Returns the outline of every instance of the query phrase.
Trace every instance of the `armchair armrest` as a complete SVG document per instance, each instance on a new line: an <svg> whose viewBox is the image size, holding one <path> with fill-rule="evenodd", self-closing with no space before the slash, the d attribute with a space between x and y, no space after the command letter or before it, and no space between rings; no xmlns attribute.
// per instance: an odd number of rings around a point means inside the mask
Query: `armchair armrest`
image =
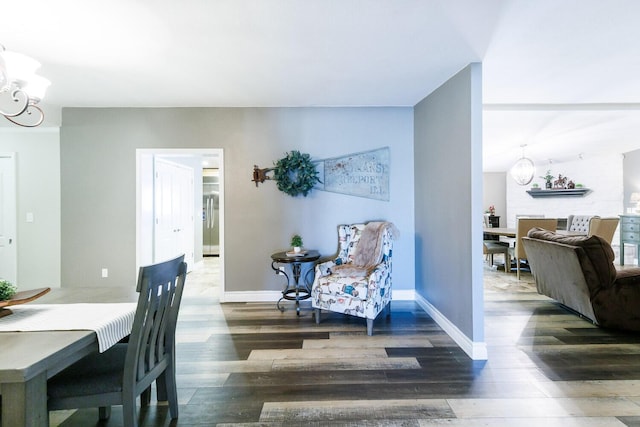
<svg viewBox="0 0 640 427"><path fill-rule="evenodd" d="M324 257L319 260L316 264L316 274L319 274L321 276L326 276L331 274L331 268L335 266L344 264L343 259L335 256Z"/></svg>

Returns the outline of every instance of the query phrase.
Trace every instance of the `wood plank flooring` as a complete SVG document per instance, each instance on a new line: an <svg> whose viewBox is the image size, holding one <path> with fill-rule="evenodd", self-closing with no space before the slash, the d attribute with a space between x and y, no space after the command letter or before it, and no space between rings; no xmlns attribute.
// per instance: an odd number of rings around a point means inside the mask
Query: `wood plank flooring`
<svg viewBox="0 0 640 427"><path fill-rule="evenodd" d="M367 337L365 320L324 312L321 324L316 325L308 302L297 317L293 304L287 301L285 313L277 311L274 303L218 304L217 258L207 258L205 267L189 274L179 320L177 353L180 417L171 423L166 406L153 405L140 411L142 426L280 426L284 425L341 426L564 426L640 426L640 335L600 329L536 292L529 273L519 282L514 275L485 268L485 330L489 361L471 361L415 302L393 301L391 318L376 319L373 337ZM114 408L109 422L97 424L97 409L51 412L50 426L122 426L121 408Z"/></svg>

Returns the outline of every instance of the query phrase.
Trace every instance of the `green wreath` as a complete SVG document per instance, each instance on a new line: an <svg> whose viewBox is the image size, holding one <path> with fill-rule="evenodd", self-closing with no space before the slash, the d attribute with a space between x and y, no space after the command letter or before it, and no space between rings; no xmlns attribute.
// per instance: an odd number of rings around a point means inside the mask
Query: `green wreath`
<svg viewBox="0 0 640 427"><path fill-rule="evenodd" d="M320 181L315 165L311 161L309 154L303 154L298 151L293 151L284 154L287 156L275 162L274 175L279 190L293 197L301 193L305 198L315 184Z"/></svg>

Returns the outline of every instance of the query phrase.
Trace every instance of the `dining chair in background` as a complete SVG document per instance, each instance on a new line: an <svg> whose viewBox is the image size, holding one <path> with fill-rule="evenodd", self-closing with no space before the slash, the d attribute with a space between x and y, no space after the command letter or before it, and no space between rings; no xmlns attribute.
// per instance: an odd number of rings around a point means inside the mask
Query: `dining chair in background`
<svg viewBox="0 0 640 427"><path fill-rule="evenodd" d="M511 248L511 253L516 263L516 271L518 280L520 279L521 261L527 261L527 257L525 249L522 242L522 237L526 236L529 230L533 228L538 227L551 231L557 231L557 218L539 218L521 217L516 219L516 237L515 246Z"/></svg>
<svg viewBox="0 0 640 427"><path fill-rule="evenodd" d="M174 259L153 265L140 268L137 287L139 294L132 330L127 343L119 343L102 353L93 353L77 362L53 377L47 382L48 410L72 409L94 407L99 407L99 418L103 420L109 418L111 405L123 405L124 426L137 427L137 397L141 396L141 405L149 405L151 386L155 380L158 401L168 401L169 410L172 420L178 417L177 390L175 376L175 330L186 274L186 265L183 255Z"/></svg>
<svg viewBox="0 0 640 427"><path fill-rule="evenodd" d="M567 218L567 230L571 232L577 232L586 234L589 232L591 220L594 218L599 218L598 216L590 215L569 215Z"/></svg>
<svg viewBox="0 0 640 427"><path fill-rule="evenodd" d="M511 268L510 248L508 243L499 241L492 241L484 240L483 243L483 254L489 257L490 266L494 264L493 254L503 254L504 258L504 264L505 272L510 272Z"/></svg>
<svg viewBox="0 0 640 427"><path fill-rule="evenodd" d="M610 244L612 243L613 237L617 228L620 219L615 217L607 218L594 217L590 222L588 233L589 236L596 235L603 238L605 240Z"/></svg>

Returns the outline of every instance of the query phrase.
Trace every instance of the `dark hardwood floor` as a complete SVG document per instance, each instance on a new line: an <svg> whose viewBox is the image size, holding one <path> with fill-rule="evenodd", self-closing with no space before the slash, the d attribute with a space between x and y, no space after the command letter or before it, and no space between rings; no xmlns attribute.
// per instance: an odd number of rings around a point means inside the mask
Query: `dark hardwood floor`
<svg viewBox="0 0 640 427"><path fill-rule="evenodd" d="M179 321L177 350L180 417L171 423L166 406L153 405L140 411L142 426L207 426L222 425L275 426L284 425L403 426L640 426L640 335L598 328L537 293L529 273L519 282L514 275L485 268L485 333L489 356L488 361L473 361L412 301L393 301L391 318L379 318L374 325L374 337L367 337L364 320L324 312L321 324L316 326L308 303L297 318L293 304L287 302L284 314L275 309L275 303L219 304L216 283L218 258L207 258L205 267L189 274ZM51 426L122 426L121 408L114 408L109 423L97 424L97 409L51 413Z"/></svg>

